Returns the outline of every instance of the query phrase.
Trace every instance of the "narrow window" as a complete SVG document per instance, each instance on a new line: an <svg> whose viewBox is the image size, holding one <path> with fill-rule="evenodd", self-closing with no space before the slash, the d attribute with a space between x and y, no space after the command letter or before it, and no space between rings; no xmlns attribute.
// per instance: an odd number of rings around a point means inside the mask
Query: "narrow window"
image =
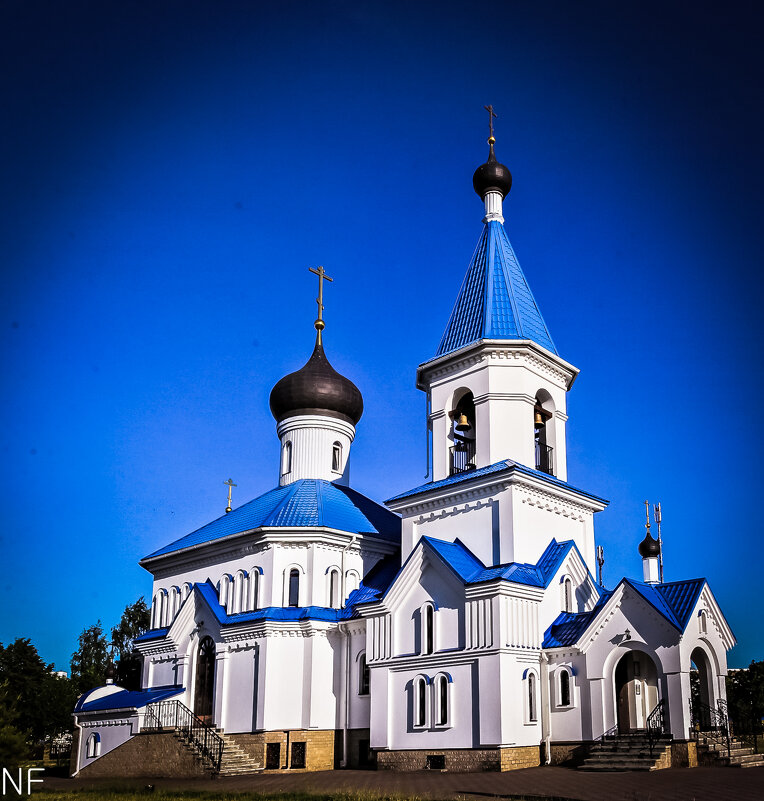
<svg viewBox="0 0 764 801"><path fill-rule="evenodd" d="M448 722L448 680L446 676L439 676L438 681L438 725L445 726Z"/></svg>
<svg viewBox="0 0 764 801"><path fill-rule="evenodd" d="M333 608L339 608L340 602L339 571L332 569L329 575L329 606Z"/></svg>
<svg viewBox="0 0 764 801"><path fill-rule="evenodd" d="M370 678L370 674L366 659L365 653L362 653L359 658L359 686L358 695L369 695Z"/></svg>
<svg viewBox="0 0 764 801"><path fill-rule="evenodd" d="M560 706L570 706L570 676L567 670L563 669L560 674Z"/></svg>
<svg viewBox="0 0 764 801"><path fill-rule="evenodd" d="M420 677L415 680L415 714L414 718L416 726L421 727L425 726L426 720L426 685L424 679Z"/></svg>
<svg viewBox="0 0 764 801"><path fill-rule="evenodd" d="M530 722L536 722L537 718L536 705L535 676L533 673L528 673L528 717Z"/></svg>
<svg viewBox="0 0 764 801"><path fill-rule="evenodd" d="M428 604L424 607L423 646L422 650L424 654L429 654L433 653L434 647L434 611L432 605Z"/></svg>
<svg viewBox="0 0 764 801"><path fill-rule="evenodd" d="M707 633L707 616L705 611L701 611L699 617L699 629L700 633Z"/></svg>
<svg viewBox="0 0 764 801"><path fill-rule="evenodd" d="M297 607L299 604L299 571L295 569L290 570L289 579L288 606L293 607Z"/></svg>
<svg viewBox="0 0 764 801"><path fill-rule="evenodd" d="M334 442L332 450L332 471L340 473L342 472L341 463L342 465L342 445L338 442Z"/></svg>
<svg viewBox="0 0 764 801"><path fill-rule="evenodd" d="M288 441L284 443L282 451L282 459L281 474L284 475L290 473L292 469L292 441Z"/></svg>
<svg viewBox="0 0 764 801"><path fill-rule="evenodd" d="M305 769L306 765L306 742L293 742L292 745L290 769Z"/></svg>
<svg viewBox="0 0 764 801"><path fill-rule="evenodd" d="M259 572L255 567L250 572L249 597L248 608L251 610L258 610Z"/></svg>
<svg viewBox="0 0 764 801"><path fill-rule="evenodd" d="M564 582L564 612L573 612L572 601L572 583L570 579L566 578Z"/></svg>
<svg viewBox="0 0 764 801"><path fill-rule="evenodd" d="M86 754L88 758L94 758L100 756L100 734L96 733L92 733L88 739L87 744L87 749Z"/></svg>

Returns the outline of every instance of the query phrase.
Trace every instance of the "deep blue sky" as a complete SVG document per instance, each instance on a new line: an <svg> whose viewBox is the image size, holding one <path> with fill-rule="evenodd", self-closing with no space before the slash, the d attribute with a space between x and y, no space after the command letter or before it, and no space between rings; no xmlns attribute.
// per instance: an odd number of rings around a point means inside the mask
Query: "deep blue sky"
<svg viewBox="0 0 764 801"><path fill-rule="evenodd" d="M226 478L234 477L237 505L276 485L278 444L267 398L275 381L304 363L312 348L315 283L307 268L321 263L335 280L326 293L326 353L364 393L366 410L352 451L353 486L379 501L424 481L424 396L413 387L416 364L433 356L481 228L482 207L471 186L472 171L486 157L486 102L497 108L497 155L514 173L514 186L505 206L508 232L561 354L582 370L569 398L569 480L612 501L595 529L606 554L605 581L642 574L636 547L643 536L643 500L663 501L666 579L707 576L739 640L729 664L764 658L760 629L762 437L760 418L762 321L762 44L756 3L381 3L132 2L7 0L0 7L0 240L3 244L2 343L2 604L0 641L30 636L46 659L66 670L79 631L99 618L111 627L126 604L151 590L138 558L223 513Z"/></svg>

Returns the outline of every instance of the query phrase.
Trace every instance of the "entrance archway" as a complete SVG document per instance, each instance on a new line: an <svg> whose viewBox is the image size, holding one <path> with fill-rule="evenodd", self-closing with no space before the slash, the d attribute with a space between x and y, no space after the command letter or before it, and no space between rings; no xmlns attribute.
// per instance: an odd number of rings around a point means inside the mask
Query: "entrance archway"
<svg viewBox="0 0 764 801"><path fill-rule="evenodd" d="M194 714L207 724L212 724L215 663L215 645L211 637L207 636L201 642L197 654L195 675Z"/></svg>
<svg viewBox="0 0 764 801"><path fill-rule="evenodd" d="M628 733L646 728L648 717L658 702L658 692L657 671L654 661L645 653L637 650L626 653L617 663L614 674L616 707L616 716L619 732Z"/></svg>
<svg viewBox="0 0 764 801"><path fill-rule="evenodd" d="M703 730L710 728L713 722L714 692L713 687L714 673L711 662L706 652L700 647L696 647L690 655L691 665L690 682L691 698L694 718L700 725Z"/></svg>

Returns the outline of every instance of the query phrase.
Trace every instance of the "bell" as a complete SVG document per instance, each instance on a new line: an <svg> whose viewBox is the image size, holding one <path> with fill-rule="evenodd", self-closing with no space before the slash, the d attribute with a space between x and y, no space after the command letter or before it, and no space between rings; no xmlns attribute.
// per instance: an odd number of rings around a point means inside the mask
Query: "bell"
<svg viewBox="0 0 764 801"><path fill-rule="evenodd" d="M545 425L545 421L542 413L538 410L535 411L534 424L537 428Z"/></svg>
<svg viewBox="0 0 764 801"><path fill-rule="evenodd" d="M459 420L456 426L456 430L461 432L468 431L471 427L466 415L462 413L459 417Z"/></svg>

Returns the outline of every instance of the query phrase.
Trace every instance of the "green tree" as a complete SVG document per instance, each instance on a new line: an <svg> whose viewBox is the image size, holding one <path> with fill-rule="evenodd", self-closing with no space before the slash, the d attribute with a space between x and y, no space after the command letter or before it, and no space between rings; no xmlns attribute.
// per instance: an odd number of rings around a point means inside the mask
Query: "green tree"
<svg viewBox="0 0 764 801"><path fill-rule="evenodd" d="M85 629L79 636L77 650L73 653L71 661L71 678L77 690L78 695L105 683L105 676L108 663L108 646L100 619L96 624Z"/></svg>
<svg viewBox="0 0 764 801"><path fill-rule="evenodd" d="M126 606L119 623L111 632L111 639L112 647L118 656L117 673L117 683L127 689L139 689L141 677L142 660L140 654L132 649L132 640L150 628L150 610L142 596L134 604Z"/></svg>
<svg viewBox="0 0 764 801"><path fill-rule="evenodd" d="M733 722L747 730L755 723L759 723L764 717L764 661L752 661L748 668L730 673L727 678L727 691L729 715Z"/></svg>
<svg viewBox="0 0 764 801"><path fill-rule="evenodd" d="M13 749L12 743L19 739L8 728L13 729L23 740L38 743L42 742L45 737L71 730L71 713L76 694L69 680L55 675L53 665L44 662L29 639L20 638L6 647L0 646L0 727L6 732L3 736L7 747Z"/></svg>

